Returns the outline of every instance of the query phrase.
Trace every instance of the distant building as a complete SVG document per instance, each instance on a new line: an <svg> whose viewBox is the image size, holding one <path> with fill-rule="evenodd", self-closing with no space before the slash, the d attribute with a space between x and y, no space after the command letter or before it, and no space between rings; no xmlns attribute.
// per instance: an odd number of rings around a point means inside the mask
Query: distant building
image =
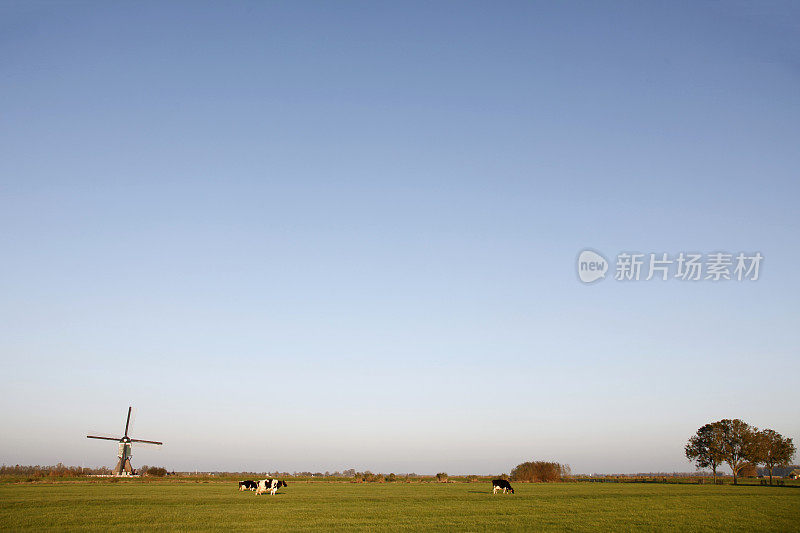
<svg viewBox="0 0 800 533"><path fill-rule="evenodd" d="M773 470L773 477L790 477L792 472L800 472L800 465L788 465L784 466L776 466ZM768 477L770 472L764 467L759 467L758 472L760 476Z"/></svg>

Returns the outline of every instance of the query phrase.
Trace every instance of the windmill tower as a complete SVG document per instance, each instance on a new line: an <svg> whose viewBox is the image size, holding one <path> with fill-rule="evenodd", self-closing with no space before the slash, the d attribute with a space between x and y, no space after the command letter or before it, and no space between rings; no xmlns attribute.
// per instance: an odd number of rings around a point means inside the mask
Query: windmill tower
<svg viewBox="0 0 800 533"><path fill-rule="evenodd" d="M118 461L114 469L113 475L118 476L128 476L134 473L130 460L132 456L131 450L133 442L153 444L162 446L162 442L129 438L128 434L130 423L132 407L129 407L125 428L124 436L120 438L87 435L87 438L96 439L117 441L119 443L118 456Z"/></svg>

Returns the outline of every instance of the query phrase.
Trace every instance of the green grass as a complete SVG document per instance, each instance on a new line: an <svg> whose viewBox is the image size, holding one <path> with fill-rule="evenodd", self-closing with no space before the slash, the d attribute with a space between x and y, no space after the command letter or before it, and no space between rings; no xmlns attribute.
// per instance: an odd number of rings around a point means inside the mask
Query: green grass
<svg viewBox="0 0 800 533"><path fill-rule="evenodd" d="M314 529L322 531L363 529L376 530L597 530L625 530L636 529L690 531L721 530L800 531L800 489L788 487L578 483L544 484L515 484L516 495L492 495L487 483L400 483L378 484L325 483L291 483L274 497L238 491L235 483L206 483L171 481L142 483L135 481L111 483L96 482L0 484L0 529L105 530L121 527L130 530L219 530Z"/></svg>

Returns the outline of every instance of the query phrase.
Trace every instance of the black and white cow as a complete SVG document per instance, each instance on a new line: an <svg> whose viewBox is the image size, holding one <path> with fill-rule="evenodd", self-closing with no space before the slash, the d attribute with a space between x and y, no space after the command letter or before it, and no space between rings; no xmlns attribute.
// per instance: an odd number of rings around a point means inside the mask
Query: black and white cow
<svg viewBox="0 0 800 533"><path fill-rule="evenodd" d="M512 494L514 493L514 489L513 489L508 481L503 479L496 479L492 480L493 490L494 495L498 490L502 490L504 494L505 493L509 492Z"/></svg>
<svg viewBox="0 0 800 533"><path fill-rule="evenodd" d="M269 491L271 495L274 495L281 486L286 487L287 483L283 481L271 478L266 478L268 479L259 480L256 492L257 495L259 495Z"/></svg>
<svg viewBox="0 0 800 533"><path fill-rule="evenodd" d="M249 490L253 491L257 489L258 485L259 484L255 481L251 480L247 480L243 481L239 481L239 489L240 491Z"/></svg>

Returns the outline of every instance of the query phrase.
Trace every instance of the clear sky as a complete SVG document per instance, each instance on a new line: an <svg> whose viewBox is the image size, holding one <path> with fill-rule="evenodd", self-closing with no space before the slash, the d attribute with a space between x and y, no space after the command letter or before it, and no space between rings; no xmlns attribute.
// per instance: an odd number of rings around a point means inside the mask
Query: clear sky
<svg viewBox="0 0 800 533"><path fill-rule="evenodd" d="M84 439L87 432L119 433L129 404L139 410L133 436L165 441L163 448L135 448L133 463L202 470L332 470L350 468L400 472L506 472L523 460L544 459L569 463L576 472L689 471L682 445L702 423L733 416L800 440L797 388L800 371L800 214L800 4L793 2L251 2L4 2L0 3L0 448L0 463L114 465L115 445ZM612 258L619 252L761 252L765 260L756 282L601 282L583 286L576 276L576 256L586 247Z"/></svg>

